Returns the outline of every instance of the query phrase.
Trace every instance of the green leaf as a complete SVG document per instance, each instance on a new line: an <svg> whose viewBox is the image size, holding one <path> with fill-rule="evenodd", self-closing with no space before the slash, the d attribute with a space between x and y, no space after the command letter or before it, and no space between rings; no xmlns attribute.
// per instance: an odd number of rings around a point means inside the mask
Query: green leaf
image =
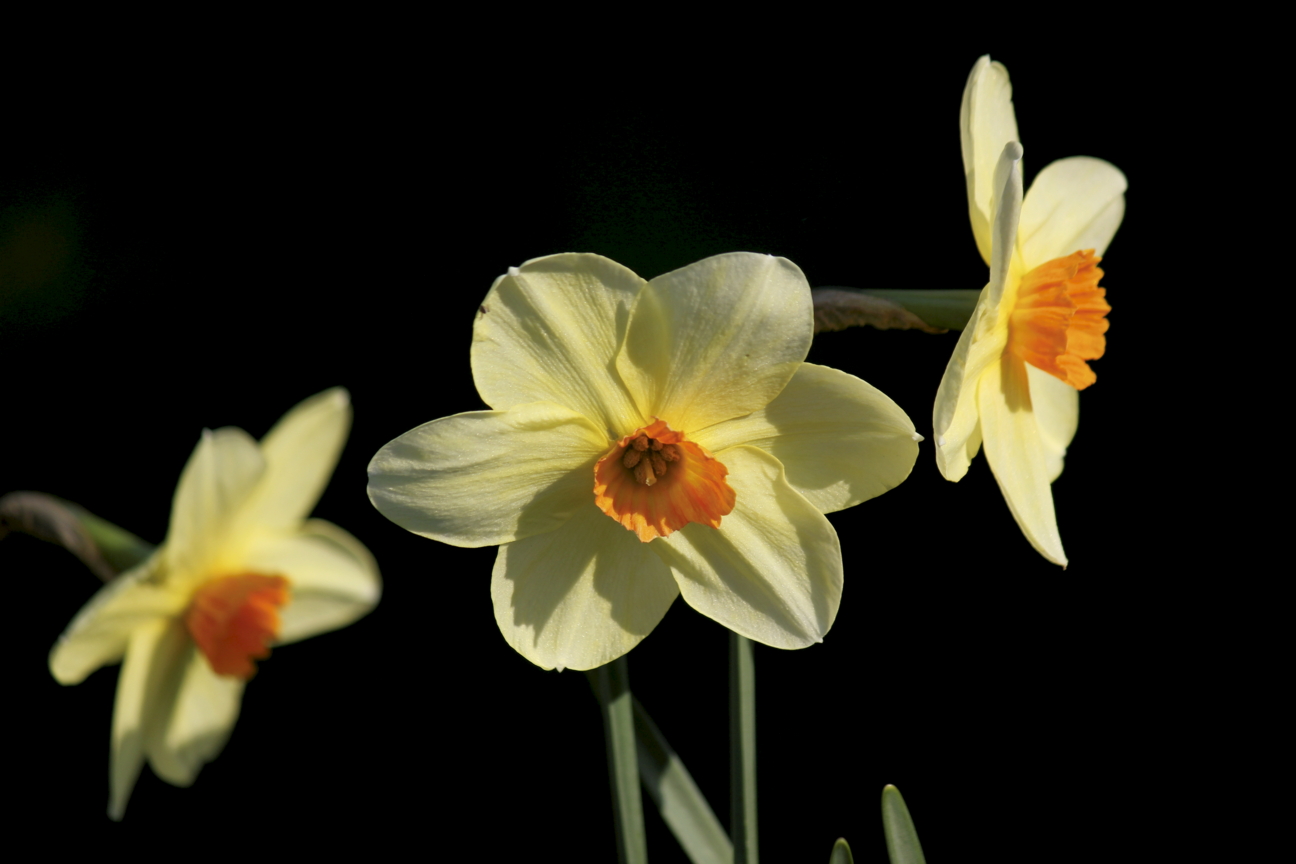
<svg viewBox="0 0 1296 864"><path fill-rule="evenodd" d="M633 704L640 776L645 788L657 806L664 820L693 864L731 864L734 856L730 839L683 763L639 702L635 700Z"/></svg>
<svg viewBox="0 0 1296 864"><path fill-rule="evenodd" d="M853 857L849 846L847 842L844 838L839 838L835 843L831 854L829 864L853 864Z"/></svg>
<svg viewBox="0 0 1296 864"><path fill-rule="evenodd" d="M882 815L888 853L891 864L926 864L913 821L898 789L892 785L886 785L882 795Z"/></svg>

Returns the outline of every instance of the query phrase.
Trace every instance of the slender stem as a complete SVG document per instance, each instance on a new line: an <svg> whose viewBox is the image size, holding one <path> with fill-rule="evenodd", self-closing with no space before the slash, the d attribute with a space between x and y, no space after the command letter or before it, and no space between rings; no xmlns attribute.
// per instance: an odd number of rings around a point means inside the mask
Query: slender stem
<svg viewBox="0 0 1296 864"><path fill-rule="evenodd" d="M637 758L632 698L628 683L628 664L623 657L592 671L591 676L603 717L619 860L622 864L647 864L647 855Z"/></svg>
<svg viewBox="0 0 1296 864"><path fill-rule="evenodd" d="M729 670L731 797L731 830L734 852L734 864L758 864L756 769L754 661L751 641L731 631L730 636Z"/></svg>

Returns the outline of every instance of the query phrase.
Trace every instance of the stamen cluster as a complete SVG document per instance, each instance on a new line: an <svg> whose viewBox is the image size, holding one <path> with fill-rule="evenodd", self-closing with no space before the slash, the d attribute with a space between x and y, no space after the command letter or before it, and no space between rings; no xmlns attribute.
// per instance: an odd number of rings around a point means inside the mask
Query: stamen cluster
<svg viewBox="0 0 1296 864"><path fill-rule="evenodd" d="M657 479L666 475L669 463L677 462L682 458L677 444L665 444L640 432L628 445L621 461L625 468L631 470L637 482L646 486L655 485Z"/></svg>

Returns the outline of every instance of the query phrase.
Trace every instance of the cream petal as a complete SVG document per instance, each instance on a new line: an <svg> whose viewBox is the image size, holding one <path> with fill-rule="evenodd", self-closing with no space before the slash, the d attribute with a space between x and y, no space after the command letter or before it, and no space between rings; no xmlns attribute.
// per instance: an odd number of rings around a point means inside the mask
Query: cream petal
<svg viewBox="0 0 1296 864"><path fill-rule="evenodd" d="M158 775L168 782L183 787L191 784L204 764L213 760L223 748L238 717L245 682L237 677L216 675L205 656L191 646L186 654L172 708L164 723L156 724L146 740L150 764Z"/></svg>
<svg viewBox="0 0 1296 864"><path fill-rule="evenodd" d="M992 203L992 248L990 256L990 274L988 286L992 303L997 310L1001 307L1006 288L1013 272L1014 256L1017 251L1017 240L1023 196L1022 191L1021 159L1023 155L1023 148L1018 142L1012 141L1005 145L996 168L995 179L996 196ZM1015 296L1008 301L1015 302Z"/></svg>
<svg viewBox="0 0 1296 864"><path fill-rule="evenodd" d="M579 507L593 504L593 465L612 445L602 430L587 418L557 404L540 402L516 406L506 411L463 413L424 424L384 446L370 462L368 491L371 502L385 517L414 533L458 546L475 547L506 543L560 527Z"/></svg>
<svg viewBox="0 0 1296 864"><path fill-rule="evenodd" d="M159 551L138 567L124 573L101 588L74 618L51 651L50 662L51 673L61 684L76 684L101 666L118 662L126 651L133 632L140 627L178 614L188 604L188 596L154 579L156 566L162 556Z"/></svg>
<svg viewBox="0 0 1296 864"><path fill-rule="evenodd" d="M639 296L631 315L625 344L617 359L617 367L643 413L666 421L673 428L691 433L764 407L783 389L807 354L813 332L813 314L809 286L799 267L785 259L751 253L730 253L709 258L651 280Z"/></svg>
<svg viewBox="0 0 1296 864"><path fill-rule="evenodd" d="M247 525L273 530L289 530L295 528L312 510L330 479L349 432L352 416L349 394L339 386L312 397L291 409L259 443L266 467L260 483L240 511L238 519Z"/></svg>
<svg viewBox="0 0 1296 864"><path fill-rule="evenodd" d="M153 620L140 625L132 632L117 686L111 738L109 817L115 820L121 819L143 763L149 739L169 715L177 692L184 659L193 649L182 622L177 618Z"/></svg>
<svg viewBox="0 0 1296 864"><path fill-rule="evenodd" d="M645 424L615 370L614 360L621 344L632 303L645 281L624 266L598 255L566 253L531 260L497 279L481 306L474 325L471 361L476 387L484 402L498 411L537 401L554 402L592 419L609 438L617 438Z"/></svg>
<svg viewBox="0 0 1296 864"><path fill-rule="evenodd" d="M989 265L991 253L991 225L992 201L995 195L994 179L996 164L1007 142L1020 141L1012 101L1012 90L1007 71L1001 63L992 62L987 55L979 58L970 74L964 91L960 114L961 143L973 232L982 257Z"/></svg>
<svg viewBox="0 0 1296 864"><path fill-rule="evenodd" d="M945 479L955 483L964 476L981 443L981 436L977 402L977 388L981 375L988 366L998 361L1007 345L1007 327L1005 322L988 326L984 322L997 320L997 312L989 308L990 294L988 287L983 292L969 324L962 332L939 385L933 412L933 426L938 467Z"/></svg>
<svg viewBox="0 0 1296 864"><path fill-rule="evenodd" d="M1122 173L1108 162L1088 157L1073 157L1054 162L1044 168L1035 179L1023 202L1019 232L1019 244L1025 268L1029 270L1049 261L1085 249L1093 249L1102 256L1123 219L1127 181Z"/></svg>
<svg viewBox="0 0 1296 864"><path fill-rule="evenodd" d="M729 469L728 481L736 494L735 510L723 518L718 529L694 523L650 545L670 567L686 602L697 611L744 636L773 647L794 649L821 641L836 617L842 593L843 575L841 552L836 532L823 514L788 484L778 459L755 447L739 446L715 454Z"/></svg>
<svg viewBox="0 0 1296 864"><path fill-rule="evenodd" d="M788 484L824 513L851 507L899 485L909 474L917 457L919 436L907 415L885 394L856 377L829 367L803 363L783 391L767 406L748 415L712 426L695 436L696 441L713 452L744 444L759 447L782 462Z"/></svg>
<svg viewBox="0 0 1296 864"><path fill-rule="evenodd" d="M1031 401L1044 451L1048 479L1052 483L1063 470L1066 451L1074 436L1078 425L1079 392L1069 384L1033 366L1027 365Z"/></svg>
<svg viewBox="0 0 1296 864"><path fill-rule="evenodd" d="M679 592L670 571L650 548L654 543L641 543L634 534L600 511L591 501L559 529L500 547L493 569L491 589L497 623L507 642L528 660L544 668L592 669L624 655L654 630Z"/></svg>
<svg viewBox="0 0 1296 864"><path fill-rule="evenodd" d="M234 533L242 521L236 521L240 510L254 491L265 471L265 462L255 441L242 429L227 427L215 431L205 430L199 444L183 470L174 498L166 545L166 578L182 582L205 577L212 571L226 569L240 556L245 538Z"/></svg>
<svg viewBox="0 0 1296 864"><path fill-rule="evenodd" d="M280 628L276 642L286 644L348 625L373 609L381 595L381 581L376 563L367 549L343 529L322 520L311 520L303 524L300 534L265 538L250 547L246 564L249 571L269 575L283 575L291 582L291 600L280 612Z"/></svg>
<svg viewBox="0 0 1296 864"><path fill-rule="evenodd" d="M1012 514L1031 545L1047 559L1064 567L1067 563L1058 531L1050 486L1048 458L1032 406L1029 385L1024 362L1006 354L1000 362L989 366L981 378L978 397L986 457Z"/></svg>

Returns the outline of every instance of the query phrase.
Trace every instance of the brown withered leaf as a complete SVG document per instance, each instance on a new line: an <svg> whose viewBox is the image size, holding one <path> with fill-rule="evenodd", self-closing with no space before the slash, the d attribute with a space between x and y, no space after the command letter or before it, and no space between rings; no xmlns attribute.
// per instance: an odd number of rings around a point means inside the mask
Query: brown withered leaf
<svg viewBox="0 0 1296 864"><path fill-rule="evenodd" d="M946 333L946 329L933 327L902 306L890 300L849 289L828 287L812 289L814 315L814 332L837 331L850 327L868 325L880 329L917 329L929 333Z"/></svg>
<svg viewBox="0 0 1296 864"><path fill-rule="evenodd" d="M117 570L106 561L98 546L73 510L64 502L43 493L19 491L0 497L0 540L10 531L23 533L63 546L75 555L104 582L111 581L117 574Z"/></svg>

